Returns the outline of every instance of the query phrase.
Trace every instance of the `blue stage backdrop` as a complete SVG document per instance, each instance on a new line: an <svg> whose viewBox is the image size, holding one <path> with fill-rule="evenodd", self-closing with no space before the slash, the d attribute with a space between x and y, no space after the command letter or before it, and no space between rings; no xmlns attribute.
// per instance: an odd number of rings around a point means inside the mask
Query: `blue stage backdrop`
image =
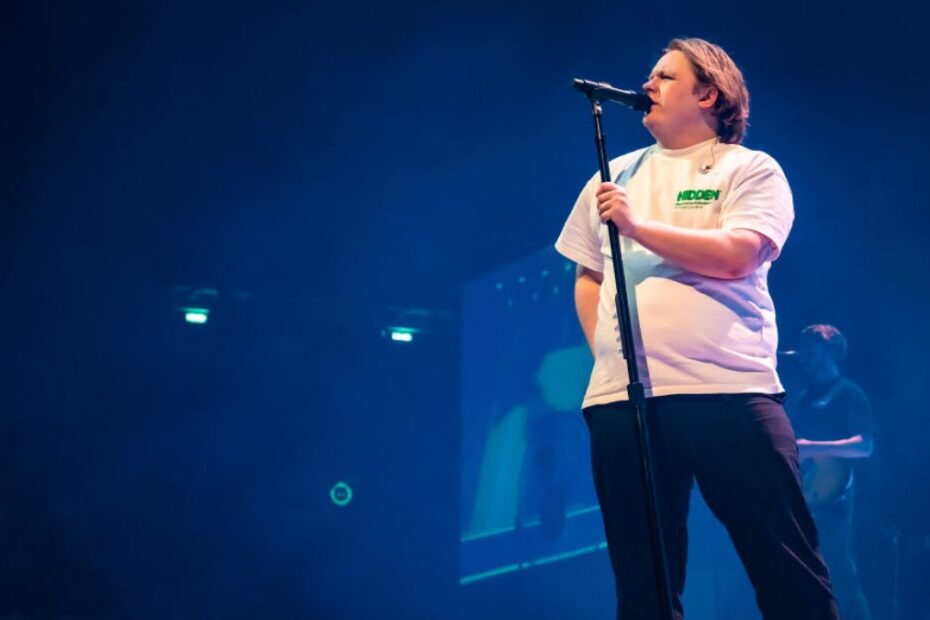
<svg viewBox="0 0 930 620"><path fill-rule="evenodd" d="M672 36L698 36L721 44L744 70L752 98L747 147L766 151L782 163L797 206L794 229L770 276L783 349L795 349L800 329L813 322L836 323L850 339L844 371L869 393L878 430L875 453L858 471L856 542L860 573L876 619L897 617L927 620L924 596L930 572L930 432L922 392L930 382L928 302L930 196L925 187L930 126L926 2L748 2L476 1L465 3L248 1L81 3L38 0L6 4L0 41L3 75L0 310L5 355L0 356L0 619L321 618L610 618L614 611L613 585L589 478L585 427L577 409L590 360L573 312L572 269L550 249L581 187L597 168L588 102L569 85L576 76L638 89ZM751 596L724 536L694 495L687 617L751 619ZM606 105L607 148L613 157L650 143L637 113ZM787 357L780 366L791 395L799 390L798 371ZM342 481L354 491L342 506L329 493ZM184 308L207 310L207 323L186 323ZM413 337L393 341L390 328L408 328Z"/></svg>

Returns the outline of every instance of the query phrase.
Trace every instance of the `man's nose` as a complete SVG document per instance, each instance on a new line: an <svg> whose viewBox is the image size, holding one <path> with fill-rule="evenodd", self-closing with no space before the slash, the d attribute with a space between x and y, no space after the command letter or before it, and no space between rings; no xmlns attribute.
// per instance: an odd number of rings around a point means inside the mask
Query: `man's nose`
<svg viewBox="0 0 930 620"><path fill-rule="evenodd" d="M655 90L654 83L654 79L649 79L644 83L642 87L644 91L644 92L649 93L653 92Z"/></svg>

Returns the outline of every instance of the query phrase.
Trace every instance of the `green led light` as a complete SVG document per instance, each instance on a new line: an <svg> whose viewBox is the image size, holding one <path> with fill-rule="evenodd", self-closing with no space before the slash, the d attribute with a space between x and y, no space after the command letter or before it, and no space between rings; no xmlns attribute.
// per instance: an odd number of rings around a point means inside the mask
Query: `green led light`
<svg viewBox="0 0 930 620"><path fill-rule="evenodd" d="M382 330L382 335L387 338L395 342L399 342L408 343L413 341L416 334L420 333L421 329L403 326L390 326Z"/></svg>
<svg viewBox="0 0 930 620"><path fill-rule="evenodd" d="M353 495L351 487L343 481L337 482L329 491L331 501L336 505L342 507L347 505L352 501Z"/></svg>
<svg viewBox="0 0 930 620"><path fill-rule="evenodd" d="M196 307L186 307L181 309L184 314L185 322L193 324L206 324L209 317L209 309Z"/></svg>
<svg viewBox="0 0 930 620"><path fill-rule="evenodd" d="M207 323L208 319L208 315L203 313L187 312L185 315L185 321L189 323L198 324L203 324Z"/></svg>

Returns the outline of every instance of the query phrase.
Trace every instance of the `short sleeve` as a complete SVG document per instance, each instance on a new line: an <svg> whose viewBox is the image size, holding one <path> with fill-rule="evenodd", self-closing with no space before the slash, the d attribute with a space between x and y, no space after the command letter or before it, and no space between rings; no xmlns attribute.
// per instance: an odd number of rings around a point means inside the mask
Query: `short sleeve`
<svg viewBox="0 0 930 620"><path fill-rule="evenodd" d="M556 242L555 246L558 252L569 259L589 269L600 272L604 272L604 258L600 250L601 242L598 233L599 220L594 203L599 175L595 175L586 184L579 195L570 213Z"/></svg>
<svg viewBox="0 0 930 620"><path fill-rule="evenodd" d="M721 228L726 230L749 229L764 235L775 245L776 251L771 260L775 261L788 237L794 218L793 200L790 188L783 172L775 160L763 153L759 153L747 164L744 174L739 175L721 208Z"/></svg>
<svg viewBox="0 0 930 620"><path fill-rule="evenodd" d="M845 400L848 411L847 416L850 434L849 436L860 435L866 436L875 434L875 427L872 415L870 401L864 392L856 386L850 386L849 394Z"/></svg>

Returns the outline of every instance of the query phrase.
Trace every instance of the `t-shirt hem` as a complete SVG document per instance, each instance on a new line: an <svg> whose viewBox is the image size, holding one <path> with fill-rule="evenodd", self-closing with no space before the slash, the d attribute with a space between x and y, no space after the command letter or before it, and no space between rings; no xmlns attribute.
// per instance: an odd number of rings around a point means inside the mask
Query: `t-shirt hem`
<svg viewBox="0 0 930 620"><path fill-rule="evenodd" d="M780 383L760 385L756 384L750 385L718 384L666 386L646 390L647 397L679 395L726 394L742 394L746 393L777 394L784 392L784 387ZM607 404L629 400L626 389L618 392L592 397L586 397L581 405L583 409L591 406Z"/></svg>

